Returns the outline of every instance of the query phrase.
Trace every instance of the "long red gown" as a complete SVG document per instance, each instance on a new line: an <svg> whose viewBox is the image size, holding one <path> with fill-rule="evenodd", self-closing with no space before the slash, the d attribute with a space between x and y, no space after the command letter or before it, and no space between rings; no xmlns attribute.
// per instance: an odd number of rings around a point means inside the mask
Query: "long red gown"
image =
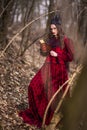
<svg viewBox="0 0 87 130"><path fill-rule="evenodd" d="M34 126L36 126L40 128L42 124L44 113L46 108L49 101L53 95L64 82L68 79L68 75L66 63L72 61L73 59L73 55L71 47L71 43L69 39L65 37L64 40L64 47L62 50L58 44L56 47L56 44L54 43L58 43L58 41L57 39L53 39L51 44L54 44L55 46L53 46L52 49L53 50L58 53L58 56L56 57L51 56L50 54L48 55L44 64L31 81L28 88L28 94L29 104L29 108L25 110L20 112L19 115L20 116L22 117L24 122ZM57 101L56 99L55 101L48 111L45 123L47 125L49 124L53 114L55 107L54 107ZM65 87L63 90L66 88L66 85Z"/></svg>

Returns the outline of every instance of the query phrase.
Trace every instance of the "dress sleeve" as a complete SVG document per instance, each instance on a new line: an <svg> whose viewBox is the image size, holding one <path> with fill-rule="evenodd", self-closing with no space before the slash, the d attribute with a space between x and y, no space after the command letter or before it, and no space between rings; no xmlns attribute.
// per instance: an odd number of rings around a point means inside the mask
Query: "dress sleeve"
<svg viewBox="0 0 87 130"><path fill-rule="evenodd" d="M62 54L63 58L63 59L65 62L69 62L73 60L74 56L74 50L73 43L71 39L65 37L64 40L64 46Z"/></svg>

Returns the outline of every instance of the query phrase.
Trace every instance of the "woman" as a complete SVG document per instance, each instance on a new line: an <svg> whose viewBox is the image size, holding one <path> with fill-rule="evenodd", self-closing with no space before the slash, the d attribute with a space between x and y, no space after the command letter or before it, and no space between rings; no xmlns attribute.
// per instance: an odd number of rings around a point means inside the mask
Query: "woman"
<svg viewBox="0 0 87 130"><path fill-rule="evenodd" d="M68 79L67 64L69 62L73 60L73 53L71 47L71 42L64 34L61 28L61 24L59 19L56 15L51 21L50 26L50 34L46 44L50 47L49 51L48 51L46 60L44 64L34 77L30 83L29 87L28 88L29 109L20 112L19 115L20 116L23 118L24 122L37 127L40 128L42 124L44 113L46 108L49 101L53 95L64 82ZM57 103L58 103L59 98L59 94L58 96L52 104L47 114L47 117L45 123L47 125L49 124L52 118L53 113ZM41 40L41 49L43 49L43 47L46 52L46 50L48 48L44 47L44 42L45 41ZM65 85L62 92L64 92L66 87Z"/></svg>

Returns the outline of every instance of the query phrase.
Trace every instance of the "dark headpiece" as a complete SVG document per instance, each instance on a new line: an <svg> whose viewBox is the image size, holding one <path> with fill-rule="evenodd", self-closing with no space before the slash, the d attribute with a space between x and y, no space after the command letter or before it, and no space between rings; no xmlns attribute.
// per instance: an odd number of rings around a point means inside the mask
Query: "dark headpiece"
<svg viewBox="0 0 87 130"><path fill-rule="evenodd" d="M51 20L50 24L61 25L61 20L59 15L55 15Z"/></svg>

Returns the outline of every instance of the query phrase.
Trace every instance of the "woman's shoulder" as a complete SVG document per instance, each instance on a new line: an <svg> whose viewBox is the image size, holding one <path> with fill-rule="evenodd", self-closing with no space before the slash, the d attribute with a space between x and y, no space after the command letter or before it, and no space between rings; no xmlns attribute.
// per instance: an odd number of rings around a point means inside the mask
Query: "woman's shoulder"
<svg viewBox="0 0 87 130"><path fill-rule="evenodd" d="M71 38L65 35L64 38L64 42L73 42Z"/></svg>
<svg viewBox="0 0 87 130"><path fill-rule="evenodd" d="M64 41L66 41L70 39L68 36L64 35Z"/></svg>

